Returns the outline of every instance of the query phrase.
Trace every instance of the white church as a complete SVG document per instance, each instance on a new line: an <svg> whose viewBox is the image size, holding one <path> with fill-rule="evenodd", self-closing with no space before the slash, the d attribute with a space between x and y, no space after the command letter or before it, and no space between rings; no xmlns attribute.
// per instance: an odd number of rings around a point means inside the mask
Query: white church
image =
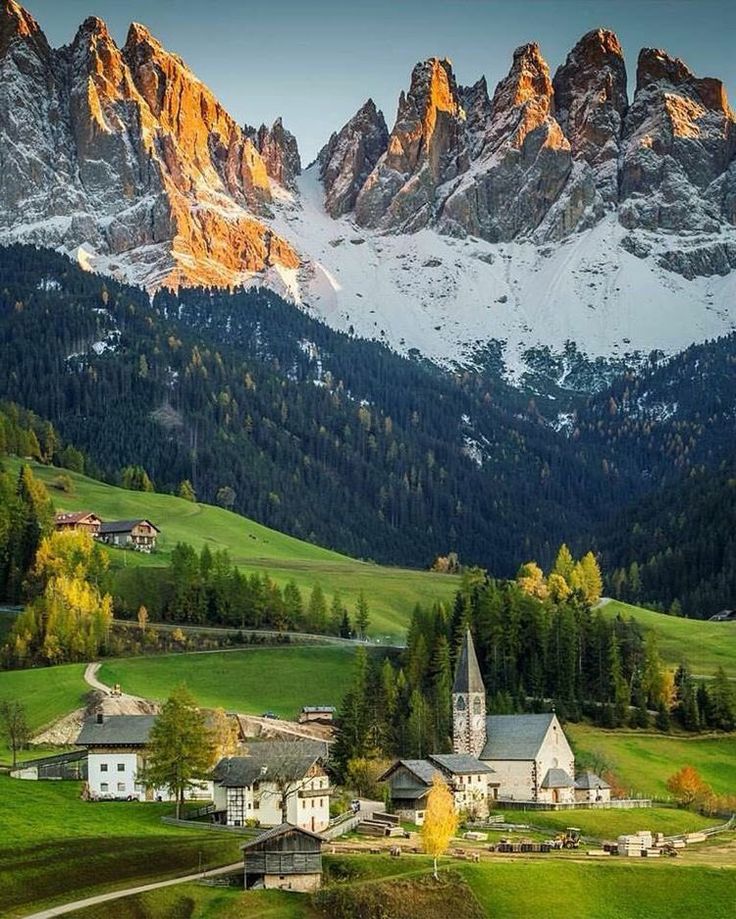
<svg viewBox="0 0 736 919"><path fill-rule="evenodd" d="M494 801L546 804L552 806L579 803L602 803L610 800L610 787L598 777L589 772L575 780L575 758L555 713L512 715L486 715L486 695L471 633L468 629L464 638L457 664L452 695L453 717L453 753L432 755L422 760L399 760L381 777L389 783L394 810L405 819L422 824L428 794L435 774L439 772L452 788L457 809L481 818L487 815Z"/></svg>

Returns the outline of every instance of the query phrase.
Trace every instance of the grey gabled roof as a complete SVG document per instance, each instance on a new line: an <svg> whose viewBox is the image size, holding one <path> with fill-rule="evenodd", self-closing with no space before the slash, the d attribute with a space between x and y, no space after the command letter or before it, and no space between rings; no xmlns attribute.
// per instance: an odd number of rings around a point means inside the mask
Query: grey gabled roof
<svg viewBox="0 0 736 919"><path fill-rule="evenodd" d="M280 825L267 830L256 837L240 846L241 850L245 850L292 832L301 835L307 836L323 842L324 838L318 834L312 832L301 827L287 823L284 823Z"/></svg>
<svg viewBox="0 0 736 919"><path fill-rule="evenodd" d="M227 757L220 760L216 766L213 775L215 782L224 787L244 787L253 785L256 781L267 781L277 779L283 781L294 782L303 778L311 767L322 758L312 745L303 745L297 741L268 741L252 745L250 754L246 756Z"/></svg>
<svg viewBox="0 0 736 919"><path fill-rule="evenodd" d="M454 775L483 774L492 773L494 770L486 764L471 756L466 754L432 754L428 757L430 761L437 764L444 770L449 773Z"/></svg>
<svg viewBox="0 0 736 919"><path fill-rule="evenodd" d="M102 535L114 533L129 532L137 525L141 523L148 523L157 532L161 532L151 521L146 518L140 518L138 519L103 522L99 530Z"/></svg>
<svg viewBox="0 0 736 919"><path fill-rule="evenodd" d="M470 629L468 628L463 640L456 667L453 689L453 693L463 693L474 692L485 693L485 689L481 675Z"/></svg>
<svg viewBox="0 0 736 919"><path fill-rule="evenodd" d="M486 721L486 743L480 758L484 760L531 760L535 759L552 721L555 717L553 712L543 714L505 715L487 716Z"/></svg>
<svg viewBox="0 0 736 919"><path fill-rule="evenodd" d="M145 745L148 741L150 732L156 720L156 715L114 715L104 716L101 723L95 718L89 719L84 722L80 733L77 738L76 743L81 746L136 746Z"/></svg>
<svg viewBox="0 0 736 919"><path fill-rule="evenodd" d="M403 759L398 759L379 777L379 781L386 781L394 774L399 767L403 766L416 778L428 788L433 782L434 775L441 771L438 767L427 760Z"/></svg>
<svg viewBox="0 0 736 919"><path fill-rule="evenodd" d="M545 789L554 788L568 788L574 785L573 779L570 776L564 769L556 768L550 768L547 772L540 786Z"/></svg>
<svg viewBox="0 0 736 919"><path fill-rule="evenodd" d="M605 780L593 772L588 771L578 776L575 781L575 788L583 790L608 789L610 786Z"/></svg>

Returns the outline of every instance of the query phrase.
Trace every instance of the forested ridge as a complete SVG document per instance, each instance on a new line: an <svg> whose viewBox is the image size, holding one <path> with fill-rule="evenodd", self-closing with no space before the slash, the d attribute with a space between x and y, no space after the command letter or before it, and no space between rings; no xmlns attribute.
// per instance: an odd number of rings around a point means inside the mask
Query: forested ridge
<svg viewBox="0 0 736 919"><path fill-rule="evenodd" d="M0 272L0 394L52 420L64 438L84 450L106 478L119 482L123 467L141 465L158 490L176 491L184 479L192 482L198 499L224 503L275 528L361 557L425 567L438 553L456 549L463 560L482 563L495 572L512 574L524 555L547 558L567 533L583 531L613 496L599 463L572 456L565 442L540 421L524 413L520 396L500 381L494 389L473 375L448 375L429 365L401 358L379 345L335 333L268 292L161 292L151 305L145 293L83 272L58 255L21 246L5 250Z"/></svg>
<svg viewBox="0 0 736 919"><path fill-rule="evenodd" d="M155 488L225 505L280 530L362 558L421 567L450 552L501 577L514 576L521 561L532 558L547 566L562 541L581 551L593 546L601 555L609 594L700 617L735 603L729 538L718 552L706 546L719 522L717 491L730 475L722 465L732 454L736 397L736 335L693 347L667 362L654 354L648 366L626 373L596 394L582 399L559 431L549 423L549 408L490 372L445 372L428 362L400 357L380 344L336 332L268 291L160 291L152 301L145 292L87 273L56 253L19 246L4 249L0 267L0 397L25 406L54 424L71 453L63 463L112 482ZM720 520L732 519L726 490ZM671 511L685 501L685 517Z"/></svg>

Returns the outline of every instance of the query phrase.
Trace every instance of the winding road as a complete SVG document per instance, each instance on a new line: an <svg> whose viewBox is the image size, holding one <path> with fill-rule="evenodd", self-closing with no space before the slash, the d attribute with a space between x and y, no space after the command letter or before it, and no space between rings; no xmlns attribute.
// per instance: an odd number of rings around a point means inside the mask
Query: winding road
<svg viewBox="0 0 736 919"><path fill-rule="evenodd" d="M238 862L230 865L172 879L124 889L94 896L53 907L28 915L23 919L50 919L86 908L158 889L232 873L243 869L243 862Z"/></svg>

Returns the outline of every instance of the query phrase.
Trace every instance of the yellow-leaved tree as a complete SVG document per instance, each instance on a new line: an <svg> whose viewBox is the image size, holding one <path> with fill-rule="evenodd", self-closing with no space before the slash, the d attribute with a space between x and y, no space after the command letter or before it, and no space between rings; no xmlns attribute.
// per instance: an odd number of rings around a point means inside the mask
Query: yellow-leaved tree
<svg viewBox="0 0 736 919"><path fill-rule="evenodd" d="M438 858L445 853L451 840L456 833L458 825L458 816L455 810L453 796L447 784L437 772L433 779L432 787L428 795L424 823L421 830L424 851L433 857L434 863L434 877L438 880Z"/></svg>

